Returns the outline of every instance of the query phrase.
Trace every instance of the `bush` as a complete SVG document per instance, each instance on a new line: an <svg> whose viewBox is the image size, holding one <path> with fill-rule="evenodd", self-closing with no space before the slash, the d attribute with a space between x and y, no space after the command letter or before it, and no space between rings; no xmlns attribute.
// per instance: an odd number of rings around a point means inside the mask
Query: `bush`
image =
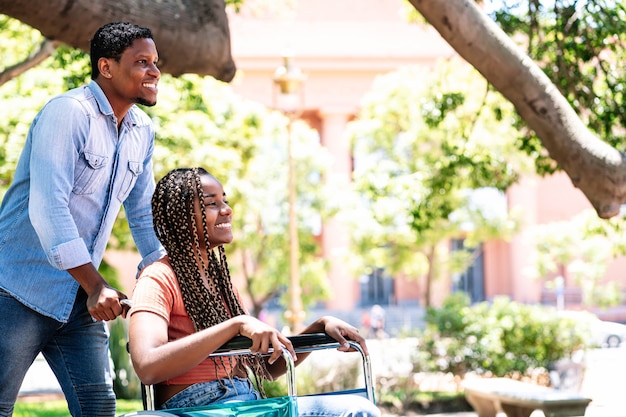
<svg viewBox="0 0 626 417"><path fill-rule="evenodd" d="M110 331L109 346L112 360L114 364L114 377L113 381L116 397L122 399L136 399L141 398L141 383L133 368L127 348L127 323L122 318L118 318L110 323Z"/></svg>
<svg viewBox="0 0 626 417"><path fill-rule="evenodd" d="M472 305L465 293L455 293L445 300L440 309L428 308L426 315L426 327L421 343L422 352L416 363L417 370L448 372L462 376L469 372L499 376L528 375L538 369L547 370L550 365L565 358L570 358L573 353L588 348L586 341L590 339L591 330L588 324L569 318L560 317L555 308L535 305L528 305L510 301L507 297L496 298L492 303L484 302Z"/></svg>

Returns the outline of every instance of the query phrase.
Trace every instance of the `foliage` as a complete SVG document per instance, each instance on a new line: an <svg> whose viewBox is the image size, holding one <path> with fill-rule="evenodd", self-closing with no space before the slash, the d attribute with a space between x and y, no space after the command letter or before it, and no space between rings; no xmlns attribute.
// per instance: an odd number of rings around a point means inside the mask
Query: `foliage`
<svg viewBox="0 0 626 417"><path fill-rule="evenodd" d="M485 199L486 191L501 195L526 169L527 162L514 147L514 109L500 95L493 91L477 72L458 60L442 61L433 69L414 67L404 68L377 79L372 90L364 98L358 117L348 128L355 156L353 209L350 214L355 231L354 246L361 257L372 266L388 268L392 272L417 277L433 271L435 264L445 269L442 254L437 252L441 243L453 238L465 239L465 246L471 248L490 238L505 237L515 229L514 219L505 214L506 208L498 211L490 199ZM468 264L455 262L454 256L468 258L466 251L448 255L447 269L459 264L461 273Z"/></svg>
<svg viewBox="0 0 626 417"><path fill-rule="evenodd" d="M234 210L234 222L237 235L234 245L228 245L233 272L244 277L256 312L270 299L280 296L288 281L287 205L286 169L287 118L260 105L237 96L228 85L209 77L187 75L176 78L164 74L159 84L159 102L156 106L144 108L153 119L158 130L154 156L155 174L157 180L173 167L190 166L204 166L223 182ZM0 86L0 110L4 116L0 126L0 197L4 194L10 182L30 124L41 107L52 97L89 80L90 73L87 54L61 46L54 55L38 66ZM293 154L297 171L297 206L301 256L301 275L305 307L327 296L325 264L318 256L320 250L316 238L323 218L337 209L331 205L335 200L333 191L321 183L330 159L320 144L316 133L306 125L297 122L293 130ZM41 34L13 19L1 15L3 64L9 65L18 61L42 40ZM122 210L108 247L119 249L134 249L133 241ZM32 39L32 44L26 45L23 39Z"/></svg>
<svg viewBox="0 0 626 417"><path fill-rule="evenodd" d="M586 210L569 220L538 225L529 231L529 238L533 241L536 248L536 256L526 271L530 278L547 280L546 288L554 284L548 280L556 274L562 274L573 279L570 283L582 288L583 303L589 306L598 306L605 307L617 305L622 301L621 287L618 282L603 282L610 261L626 253L625 220L623 216L617 216L609 220L600 219L593 210Z"/></svg>
<svg viewBox="0 0 626 417"><path fill-rule="evenodd" d="M549 2L508 0L502 1L484 0L485 8L504 31L518 41L528 54L544 71L589 128L611 145L621 151L626 151L626 143L623 139L626 122L626 110L624 98L624 88L626 84L625 51L623 46L626 41L626 3L622 0L615 1L597 0L557 0ZM518 139L520 148L536 158L537 172L541 174L555 171L555 164L541 147L539 139L531 132L527 132Z"/></svg>
<svg viewBox="0 0 626 417"><path fill-rule="evenodd" d="M0 197L2 197L12 179L15 166L30 124L39 108L53 95L64 91L66 86L62 77L54 76L54 71L42 65L28 71L28 77L19 77L0 87L0 112L3 116L0 126ZM28 55L29 51L41 42L42 37L39 32L17 21L6 16L0 15L0 31L2 39L2 46L0 52L2 69L17 63L20 56ZM50 58L45 63L49 65Z"/></svg>
<svg viewBox="0 0 626 417"><path fill-rule="evenodd" d="M114 389L117 398L128 399L136 399L141 397L141 383L134 370L127 350L128 336L127 322L121 318L118 318L109 323L110 334L109 341L109 347L114 367Z"/></svg>
<svg viewBox="0 0 626 417"><path fill-rule="evenodd" d="M449 372L461 376L471 372L496 376L527 375L539 368L548 369L549 365L561 359L570 358L576 351L588 348L587 342L591 334L590 324L593 316L589 314L589 321L560 316L554 308L535 305L528 305L510 301L507 297L499 297L491 303L485 302L471 305L467 296L463 293L455 293L448 297L440 309L428 308L426 316L427 327L420 345L421 355L415 366L422 371L432 371Z"/></svg>
<svg viewBox="0 0 626 417"><path fill-rule="evenodd" d="M558 0L550 1L528 0L476 0L499 26L521 46L526 52L543 70L578 114L583 123L612 146L621 151L626 151L626 143L623 139L626 120L624 89L626 82L625 51L623 46L626 41L626 2L622 0L613 1L599 0ZM534 133L526 128L525 123L518 117L515 125L520 129L516 145L534 159L537 173L543 175L551 173L559 169L547 153ZM408 21L423 24L427 23L409 2L405 0L403 11Z"/></svg>

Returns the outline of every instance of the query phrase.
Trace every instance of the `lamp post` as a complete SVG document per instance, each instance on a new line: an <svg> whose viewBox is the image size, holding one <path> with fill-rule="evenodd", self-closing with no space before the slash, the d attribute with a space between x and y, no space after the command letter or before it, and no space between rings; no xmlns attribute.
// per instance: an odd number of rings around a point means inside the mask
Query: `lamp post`
<svg viewBox="0 0 626 417"><path fill-rule="evenodd" d="M295 169L292 150L292 133L293 123L300 115L303 104L303 84L305 77L301 71L294 63L292 55L283 55L283 64L276 69L274 75L274 106L288 117L287 151L288 171L288 193L289 215L288 221L290 290L289 295L289 309L284 313L293 335L300 330L304 316L301 295L299 260L300 251L299 246L297 217L295 204L296 192Z"/></svg>

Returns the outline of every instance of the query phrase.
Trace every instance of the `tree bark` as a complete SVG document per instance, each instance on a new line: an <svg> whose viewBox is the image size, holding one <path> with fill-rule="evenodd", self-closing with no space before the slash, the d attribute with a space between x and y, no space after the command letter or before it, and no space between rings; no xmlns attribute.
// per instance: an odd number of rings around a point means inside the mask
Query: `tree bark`
<svg viewBox="0 0 626 417"><path fill-rule="evenodd" d="M538 66L518 48L516 44L471 0L408 0L456 51L462 57L473 66L505 97L514 105L520 115L535 132L550 155L569 176L573 184L583 192L601 218L609 218L618 214L622 203L626 200L626 166L624 155L600 139L587 128L563 96Z"/></svg>
<svg viewBox="0 0 626 417"><path fill-rule="evenodd" d="M0 13L13 17L39 30L48 39L62 42L89 52L89 43L96 30L104 24L113 21L126 21L150 28L153 32L159 56L159 66L162 71L176 76L186 73L212 76L221 81L230 82L234 76L236 68L231 54L229 29L224 0L98 0L56 0L52 1L30 0L0 0Z"/></svg>

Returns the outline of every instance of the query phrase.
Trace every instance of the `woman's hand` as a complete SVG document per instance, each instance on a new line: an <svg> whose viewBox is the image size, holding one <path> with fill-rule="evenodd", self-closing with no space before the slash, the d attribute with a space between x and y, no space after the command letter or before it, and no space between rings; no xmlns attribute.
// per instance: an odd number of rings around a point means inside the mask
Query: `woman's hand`
<svg viewBox="0 0 626 417"><path fill-rule="evenodd" d="M271 366L282 354L282 349L286 348L292 356L295 362L297 359L296 354L293 348L291 341L279 331L273 327L249 315L236 316L241 320L239 330L239 334L247 337L252 340L251 352L264 354L269 352L270 348L274 349L268 360L268 362Z"/></svg>
<svg viewBox="0 0 626 417"><path fill-rule="evenodd" d="M323 324L324 332L338 341L342 345L337 350L344 351L348 351L351 349L347 339L358 343L366 354L368 354L366 343L364 338L359 334L359 330L355 327L333 316L324 316L318 320Z"/></svg>

